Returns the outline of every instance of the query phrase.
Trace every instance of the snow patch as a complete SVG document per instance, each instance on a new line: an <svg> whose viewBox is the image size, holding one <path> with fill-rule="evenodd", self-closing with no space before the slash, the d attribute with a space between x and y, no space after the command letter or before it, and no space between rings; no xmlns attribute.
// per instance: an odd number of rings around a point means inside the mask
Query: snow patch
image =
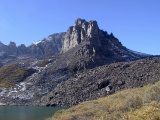
<svg viewBox="0 0 160 120"><path fill-rule="evenodd" d="M47 37L49 38L45 38L46 40L51 41L53 39L52 36Z"/></svg>
<svg viewBox="0 0 160 120"><path fill-rule="evenodd" d="M33 43L34 45L38 45L40 43L50 41L53 39L52 36L49 36L49 37L42 39L44 40L40 40L38 41Z"/></svg>
<svg viewBox="0 0 160 120"><path fill-rule="evenodd" d="M45 67L39 67L37 66L32 68L38 71L39 74L44 68ZM37 74L35 73L32 75L35 76L34 74Z"/></svg>
<svg viewBox="0 0 160 120"><path fill-rule="evenodd" d="M35 45L37 45L43 41L41 40L36 42L32 43Z"/></svg>
<svg viewBox="0 0 160 120"><path fill-rule="evenodd" d="M30 99L35 95L32 93L28 93L28 92L24 94L19 93L21 94L16 94L12 97L14 98L25 99L25 100Z"/></svg>
<svg viewBox="0 0 160 120"><path fill-rule="evenodd" d="M2 96L7 92L6 88L2 88L0 89L1 93L0 91L0 96Z"/></svg>
<svg viewBox="0 0 160 120"><path fill-rule="evenodd" d="M26 83L25 82L21 82L20 84L22 87L20 91L25 91L26 89Z"/></svg>
<svg viewBox="0 0 160 120"><path fill-rule="evenodd" d="M7 104L4 103L0 103L0 106L5 106Z"/></svg>
<svg viewBox="0 0 160 120"><path fill-rule="evenodd" d="M13 93L17 93L17 90L12 90L14 91L9 91L9 93L7 95L8 97L12 95Z"/></svg>

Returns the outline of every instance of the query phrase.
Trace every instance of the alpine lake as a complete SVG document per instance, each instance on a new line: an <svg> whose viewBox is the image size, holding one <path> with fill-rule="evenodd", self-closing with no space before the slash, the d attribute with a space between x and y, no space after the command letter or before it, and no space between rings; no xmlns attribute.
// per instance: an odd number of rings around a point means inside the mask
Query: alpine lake
<svg viewBox="0 0 160 120"><path fill-rule="evenodd" d="M55 112L59 111L57 110L68 109L65 107L48 107L32 106L0 106L0 120L44 120L48 118L53 116Z"/></svg>

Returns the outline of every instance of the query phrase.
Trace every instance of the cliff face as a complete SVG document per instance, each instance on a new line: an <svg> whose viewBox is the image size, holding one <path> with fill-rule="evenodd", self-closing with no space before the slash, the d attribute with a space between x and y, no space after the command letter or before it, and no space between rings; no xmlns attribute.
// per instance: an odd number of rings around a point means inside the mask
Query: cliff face
<svg viewBox="0 0 160 120"><path fill-rule="evenodd" d="M63 43L62 50L63 53L74 47L79 44L86 41L97 46L104 47L113 47L113 45L117 46L120 49L125 49L119 41L114 37L112 33L109 36L108 33L106 31L100 30L96 21L92 21L88 22L85 20L80 18L76 20L74 26L69 27L66 34L65 35Z"/></svg>
<svg viewBox="0 0 160 120"><path fill-rule="evenodd" d="M77 19L74 26L69 27L69 29L67 31L66 36L65 34L62 50L62 52L65 52L79 44L85 41L90 41L92 43L99 45L101 45L100 40L101 36L103 39L105 36L99 28L97 23L96 21L92 21L88 22L86 20L82 19L78 18L80 19Z"/></svg>

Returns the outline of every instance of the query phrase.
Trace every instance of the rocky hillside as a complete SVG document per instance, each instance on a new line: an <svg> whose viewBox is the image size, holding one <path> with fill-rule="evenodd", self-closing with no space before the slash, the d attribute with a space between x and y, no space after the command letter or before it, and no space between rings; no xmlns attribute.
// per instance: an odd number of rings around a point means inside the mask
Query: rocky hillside
<svg viewBox="0 0 160 120"><path fill-rule="evenodd" d="M139 87L145 84L152 83L156 82L159 78L159 58L151 58L153 56L132 51L123 46L119 40L112 34L114 33L108 34L106 31L100 30L96 21L87 21L83 19L76 19L74 26L69 27L66 33L54 34L45 39L35 43L28 47L26 47L28 53L31 54L23 55L19 55L18 57L10 56L10 59L5 60L12 62L13 60L19 62L24 68L31 69L35 70L35 73L31 75L17 83L17 82L11 87L13 88L6 89L5 86L0 88L0 96L1 94L0 102L9 105L43 105L52 106L56 105L67 106L71 106L83 101L95 99L108 95L120 90L135 87ZM4 56L4 51L1 51L1 56ZM152 81L151 77L156 78ZM3 65L4 61L3 59L2 63ZM143 60L138 60L143 58Z"/></svg>
<svg viewBox="0 0 160 120"><path fill-rule="evenodd" d="M83 71L85 72L75 74L74 77L70 77L67 81L64 81L57 85L57 87L51 92L47 95L42 97L42 104L47 105L51 105L70 106L75 105L81 102L95 99L106 96L125 89L132 88L141 87L148 84L152 84L160 80L160 58L145 58L147 59L136 60L138 61L126 62L120 62L102 66L98 67L89 70Z"/></svg>

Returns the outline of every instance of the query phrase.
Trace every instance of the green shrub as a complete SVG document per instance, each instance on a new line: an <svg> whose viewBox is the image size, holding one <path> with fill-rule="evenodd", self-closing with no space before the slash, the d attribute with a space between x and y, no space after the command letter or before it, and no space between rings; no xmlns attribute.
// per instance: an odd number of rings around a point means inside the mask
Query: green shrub
<svg viewBox="0 0 160 120"><path fill-rule="evenodd" d="M126 109L129 110L134 110L142 106L143 104L142 98L138 96L133 96L127 100L124 106L126 106Z"/></svg>

